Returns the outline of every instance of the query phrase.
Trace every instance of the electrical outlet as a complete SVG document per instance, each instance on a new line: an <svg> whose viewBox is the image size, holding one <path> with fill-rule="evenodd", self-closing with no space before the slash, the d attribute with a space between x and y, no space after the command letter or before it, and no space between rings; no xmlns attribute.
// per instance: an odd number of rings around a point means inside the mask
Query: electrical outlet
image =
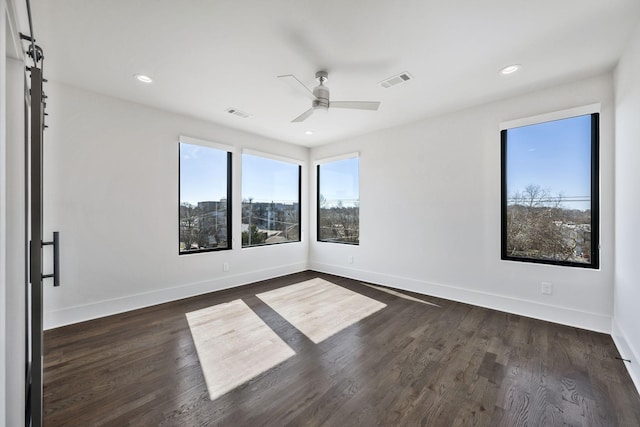
<svg viewBox="0 0 640 427"><path fill-rule="evenodd" d="M348 256L348 262L349 264L353 264L354 260L353 256Z"/></svg>
<svg viewBox="0 0 640 427"><path fill-rule="evenodd" d="M229 271L229 263L227 262L223 262L223 271L225 272Z"/></svg>
<svg viewBox="0 0 640 427"><path fill-rule="evenodd" d="M547 295L552 295L553 291L553 286L551 282L541 282L541 290L542 294Z"/></svg>

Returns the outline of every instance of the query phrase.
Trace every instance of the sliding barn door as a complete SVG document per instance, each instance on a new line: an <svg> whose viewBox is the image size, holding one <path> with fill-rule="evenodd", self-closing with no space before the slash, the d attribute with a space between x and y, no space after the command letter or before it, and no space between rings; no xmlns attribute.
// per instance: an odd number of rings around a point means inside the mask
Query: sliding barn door
<svg viewBox="0 0 640 427"><path fill-rule="evenodd" d="M28 255L30 284L27 301L27 334L26 338L28 367L27 372L27 401L26 426L42 427L43 419L43 290L44 280L52 277L54 286L59 286L59 242L58 233L54 232L52 241L45 241L43 230L43 140L45 125L46 96L43 90L42 62L42 51L32 43L30 53L35 65L28 69L29 90L27 100L28 107L25 112L27 132L28 176L27 214L29 247ZM43 246L53 245L53 273L47 274L43 271Z"/></svg>

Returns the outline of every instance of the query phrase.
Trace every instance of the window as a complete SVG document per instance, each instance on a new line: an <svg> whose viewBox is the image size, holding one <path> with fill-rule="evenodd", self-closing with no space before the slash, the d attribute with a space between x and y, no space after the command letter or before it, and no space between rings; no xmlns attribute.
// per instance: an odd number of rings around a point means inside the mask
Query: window
<svg viewBox="0 0 640 427"><path fill-rule="evenodd" d="M287 161L282 161L245 153L242 157L242 247L247 247L300 241L300 192L301 166Z"/></svg>
<svg viewBox="0 0 640 427"><path fill-rule="evenodd" d="M231 152L209 146L205 143L191 143L195 140L182 138L179 147L179 253L183 254L226 249L230 249L231 227L231 164L232 156Z"/></svg>
<svg viewBox="0 0 640 427"><path fill-rule="evenodd" d="M598 167L599 115L596 113L501 130L502 165L502 259L559 265L599 268L599 198Z"/></svg>
<svg viewBox="0 0 640 427"><path fill-rule="evenodd" d="M317 166L318 197L317 204L318 208L317 221L317 241L351 244L359 245L359 157L351 157L346 159L324 163Z"/></svg>

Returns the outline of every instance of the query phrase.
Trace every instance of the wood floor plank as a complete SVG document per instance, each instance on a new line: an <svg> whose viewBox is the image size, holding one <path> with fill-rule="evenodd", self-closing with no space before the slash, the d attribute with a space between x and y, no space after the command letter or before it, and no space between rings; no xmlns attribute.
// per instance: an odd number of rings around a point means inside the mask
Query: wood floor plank
<svg viewBox="0 0 640 427"><path fill-rule="evenodd" d="M345 278L309 271L52 330L45 332L45 426L441 426L640 426L640 399L613 343L610 336L403 291L376 286ZM211 401L201 364L211 354L198 355L186 314L239 300L252 314L247 331L236 337L248 351L257 347L254 322L291 348L293 354L270 369L248 378ZM303 293L295 293L297 283L326 283L340 295L357 294L356 301L373 301L381 307L378 311L360 307L366 315L350 322L346 297L334 302L322 286L310 287ZM295 311L307 302L317 316L330 316L330 320L316 323L305 332L295 327L306 320L304 311ZM305 334L313 335L324 323L335 328L316 342ZM219 362L217 375L233 375L236 370L232 364ZM270 306L258 295L276 296L278 301ZM213 322L207 326L221 334L222 324ZM224 345L223 340L207 352Z"/></svg>

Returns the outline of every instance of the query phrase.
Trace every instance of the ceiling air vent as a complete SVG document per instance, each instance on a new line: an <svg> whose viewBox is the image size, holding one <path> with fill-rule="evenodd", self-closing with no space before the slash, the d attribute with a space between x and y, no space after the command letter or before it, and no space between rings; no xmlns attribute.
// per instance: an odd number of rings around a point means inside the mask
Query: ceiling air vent
<svg viewBox="0 0 640 427"><path fill-rule="evenodd" d="M230 114L235 115L242 118L247 118L251 117L251 115L247 113L242 111L235 108L227 108L225 111Z"/></svg>
<svg viewBox="0 0 640 427"><path fill-rule="evenodd" d="M404 72L397 75L393 76L378 83L378 85L384 88L388 88L413 79L413 75L412 77L408 72Z"/></svg>

